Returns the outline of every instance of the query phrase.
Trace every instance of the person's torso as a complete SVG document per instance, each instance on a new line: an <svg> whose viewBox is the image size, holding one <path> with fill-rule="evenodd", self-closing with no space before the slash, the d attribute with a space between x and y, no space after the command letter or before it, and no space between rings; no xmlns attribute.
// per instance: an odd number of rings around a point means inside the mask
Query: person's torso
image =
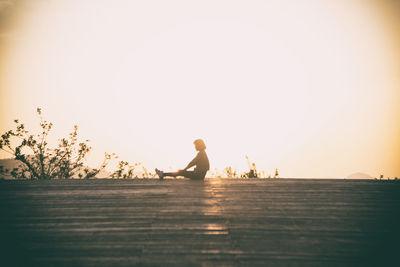
<svg viewBox="0 0 400 267"><path fill-rule="evenodd" d="M205 172L204 173L208 171L210 166L209 167L209 162L208 157L205 151L203 149L201 152L200 150L197 156L198 158L197 163L195 169L195 171L201 172Z"/></svg>

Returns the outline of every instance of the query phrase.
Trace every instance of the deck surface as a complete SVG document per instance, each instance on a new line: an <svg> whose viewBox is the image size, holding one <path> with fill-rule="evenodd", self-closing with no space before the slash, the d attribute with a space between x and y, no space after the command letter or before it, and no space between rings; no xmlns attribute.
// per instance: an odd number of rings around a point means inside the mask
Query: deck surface
<svg viewBox="0 0 400 267"><path fill-rule="evenodd" d="M161 181L153 179L131 180L96 179L92 180L10 181L0 181L0 204L1 266L132 266L136 265L165 266L174 265L199 266L399 266L400 233L400 182L389 181L300 179L207 179L203 182L178 179Z"/></svg>

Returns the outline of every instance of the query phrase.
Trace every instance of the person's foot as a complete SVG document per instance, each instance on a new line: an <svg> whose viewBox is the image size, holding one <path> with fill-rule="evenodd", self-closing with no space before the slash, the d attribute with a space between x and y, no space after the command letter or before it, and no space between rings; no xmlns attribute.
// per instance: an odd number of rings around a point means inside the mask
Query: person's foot
<svg viewBox="0 0 400 267"><path fill-rule="evenodd" d="M163 171L159 170L156 168L155 171L157 175L158 175L160 180L162 180L164 176L164 175Z"/></svg>

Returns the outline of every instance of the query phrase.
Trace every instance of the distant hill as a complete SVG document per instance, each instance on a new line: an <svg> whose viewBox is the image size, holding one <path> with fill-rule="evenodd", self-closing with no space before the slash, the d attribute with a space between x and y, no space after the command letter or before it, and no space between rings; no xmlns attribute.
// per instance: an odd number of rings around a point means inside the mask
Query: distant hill
<svg viewBox="0 0 400 267"><path fill-rule="evenodd" d="M19 166L23 165L22 163L14 159L0 159L0 166L3 166L4 168L12 170L13 168L17 168Z"/></svg>
<svg viewBox="0 0 400 267"><path fill-rule="evenodd" d="M111 177L111 173L107 171L103 170L102 170L94 177L99 178L109 178Z"/></svg>
<svg viewBox="0 0 400 267"><path fill-rule="evenodd" d="M10 171L15 168L19 167L19 166L23 165L22 163L14 159L0 159L0 167L1 165L4 169L8 169ZM10 175L4 175L0 174L0 178L12 178L12 176Z"/></svg>
<svg viewBox="0 0 400 267"><path fill-rule="evenodd" d="M356 173L354 173L347 176L347 179L373 179L375 178L367 174L359 172Z"/></svg>

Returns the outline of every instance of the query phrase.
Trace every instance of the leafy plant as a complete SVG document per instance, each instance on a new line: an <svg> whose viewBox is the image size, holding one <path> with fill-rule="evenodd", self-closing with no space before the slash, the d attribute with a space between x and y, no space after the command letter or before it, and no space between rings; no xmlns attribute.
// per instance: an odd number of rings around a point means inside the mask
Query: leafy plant
<svg viewBox="0 0 400 267"><path fill-rule="evenodd" d="M86 162L86 158L91 149L88 139L83 142L78 142L78 126L74 125L74 130L70 133L68 137L60 139L57 148L49 148L47 140L48 136L52 128L53 124L43 119L41 109L38 107L37 112L40 118L41 133L37 134L31 134L26 130L24 125L17 120L14 121L16 125L15 130L9 130L1 136L0 143L0 149L9 153L17 160L24 164L19 167L13 169L10 173L13 177L18 178L43 179L81 177L82 178L90 178L96 175L107 166L109 162L116 155L106 153L103 161L98 168L94 169L87 167ZM12 139L19 141L18 145L12 145ZM27 155L26 151L32 152Z"/></svg>
<svg viewBox="0 0 400 267"><path fill-rule="evenodd" d="M143 166L142 167L142 178L155 178L157 177L158 179L158 175L154 172L149 171L148 169Z"/></svg>
<svg viewBox="0 0 400 267"><path fill-rule="evenodd" d="M229 166L227 167L223 170L223 172L224 176L228 178L236 178L238 177L238 173L236 169L234 169L230 166Z"/></svg>
<svg viewBox="0 0 400 267"><path fill-rule="evenodd" d="M119 161L117 170L114 171L111 175L112 178L116 178L118 179L120 178L124 179L133 178L153 178L157 177L156 173L151 172L140 163L136 163L132 164L126 161ZM139 169L138 171L139 167L141 167L140 170Z"/></svg>
<svg viewBox="0 0 400 267"><path fill-rule="evenodd" d="M118 169L112 173L111 177L114 178L125 178L123 179L129 178L133 178L138 176L136 175L135 177L135 170L139 165L140 167L141 163L135 163L132 165L128 164L130 163L126 161L119 161L118 164Z"/></svg>

